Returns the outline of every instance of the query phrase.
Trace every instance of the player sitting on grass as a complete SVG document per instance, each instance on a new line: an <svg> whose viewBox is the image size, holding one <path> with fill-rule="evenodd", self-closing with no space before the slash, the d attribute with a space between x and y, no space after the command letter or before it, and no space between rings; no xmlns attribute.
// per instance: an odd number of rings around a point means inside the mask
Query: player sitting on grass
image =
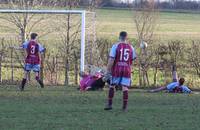
<svg viewBox="0 0 200 130"><path fill-rule="evenodd" d="M35 78L40 85L42 89L43 87L44 89L44 85L42 81L42 79L41 81L39 76L40 68L40 53L44 52L45 50L46 49L42 47L37 41L37 39L36 41L38 35L36 33L32 33L31 36L31 40L23 43L22 48L26 50L26 55L24 71L24 77L21 83L21 86L18 88L22 91L23 91L28 77L29 72L32 70L35 72Z"/></svg>
<svg viewBox="0 0 200 130"><path fill-rule="evenodd" d="M123 95L123 103L122 110L125 111L127 110L128 96L128 89L131 85L131 69L132 61L136 59L136 54L134 49L131 44L127 41L127 32L123 32L125 31L121 32L119 38L119 42L113 45L109 56L110 56L108 63L107 70L108 71L106 76L104 77L111 77L110 82L111 85L110 86L108 96L108 103L104 110L111 110L112 108L112 100L114 96L114 91L115 86L119 86L122 87Z"/></svg>
<svg viewBox="0 0 200 130"><path fill-rule="evenodd" d="M152 92L159 92L165 90L166 90L171 93L191 93L192 91L186 86L184 86L185 79L184 78L180 78L178 82L178 78L175 66L173 66L173 72L172 70L173 74L172 72L173 78L173 82L169 84L166 86L162 87L152 90L149 91Z"/></svg>
<svg viewBox="0 0 200 130"><path fill-rule="evenodd" d="M80 82L80 88L78 88L82 91L98 90L101 89L102 91L103 87L104 89L105 83L102 78L103 78L103 74L99 72L98 72L94 75L90 75L90 74L85 72L81 72L80 76L82 77L81 81Z"/></svg>

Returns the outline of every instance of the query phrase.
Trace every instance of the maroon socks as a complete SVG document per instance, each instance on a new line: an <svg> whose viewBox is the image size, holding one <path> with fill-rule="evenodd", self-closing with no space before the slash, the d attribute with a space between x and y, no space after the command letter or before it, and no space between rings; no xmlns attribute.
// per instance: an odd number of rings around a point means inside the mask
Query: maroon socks
<svg viewBox="0 0 200 130"><path fill-rule="evenodd" d="M111 107L112 105L112 100L114 96L114 88L110 88L109 90L108 101L108 106Z"/></svg>
<svg viewBox="0 0 200 130"><path fill-rule="evenodd" d="M109 90L108 99L108 108L112 108L112 102L114 95L114 88L110 88ZM124 91L123 92L123 104L122 109L125 110L127 109L128 99L128 90Z"/></svg>
<svg viewBox="0 0 200 130"><path fill-rule="evenodd" d="M128 99L128 91L123 91L123 105L122 109L125 109L123 110L127 109Z"/></svg>
<svg viewBox="0 0 200 130"><path fill-rule="evenodd" d="M40 84L41 88L44 88L44 83L43 85L42 79L41 81L37 75L36 78L36 79L39 84Z"/></svg>
<svg viewBox="0 0 200 130"><path fill-rule="evenodd" d="M25 85L27 80L23 78L21 85L21 90L24 90Z"/></svg>

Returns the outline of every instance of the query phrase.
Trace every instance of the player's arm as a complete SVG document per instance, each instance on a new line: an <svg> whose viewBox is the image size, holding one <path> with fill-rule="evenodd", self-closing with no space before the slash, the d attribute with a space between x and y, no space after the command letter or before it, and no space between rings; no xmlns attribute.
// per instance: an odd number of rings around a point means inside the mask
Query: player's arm
<svg viewBox="0 0 200 130"><path fill-rule="evenodd" d="M45 53L46 49L47 48L44 48L40 43L39 45L39 51L41 54Z"/></svg>
<svg viewBox="0 0 200 130"><path fill-rule="evenodd" d="M112 46L109 56L109 58L107 66L107 72L103 79L103 81L108 81L110 79L113 65L114 65L114 61L116 56L116 52L117 46L116 44Z"/></svg>
<svg viewBox="0 0 200 130"><path fill-rule="evenodd" d="M104 81L102 82L106 82L110 81L112 69L114 62L114 60L111 56L108 61L107 68L107 72L102 79Z"/></svg>
<svg viewBox="0 0 200 130"><path fill-rule="evenodd" d="M41 60L40 63L40 64L44 63L41 61L45 59L45 54L46 48L44 48L40 43L39 46L39 56Z"/></svg>
<svg viewBox="0 0 200 130"><path fill-rule="evenodd" d="M132 59L138 66L138 60L136 52L134 48L133 47L132 45Z"/></svg>
<svg viewBox="0 0 200 130"><path fill-rule="evenodd" d="M171 83L165 86L163 86L159 88L148 91L150 92L159 92L164 90L168 90L170 92L175 88L176 84L177 83Z"/></svg>
<svg viewBox="0 0 200 130"><path fill-rule="evenodd" d="M116 56L116 52L117 46L116 44L112 46L109 56L109 58L107 66L107 70L110 74L111 73L114 62Z"/></svg>
<svg viewBox="0 0 200 130"><path fill-rule="evenodd" d="M111 72L113 64L114 64L114 58L110 57L108 61L107 70L109 72Z"/></svg>
<svg viewBox="0 0 200 130"><path fill-rule="evenodd" d="M18 50L27 49L28 45L28 41L24 42L21 46L9 46L9 48Z"/></svg>
<svg viewBox="0 0 200 130"><path fill-rule="evenodd" d="M148 91L154 93L155 92L159 92L165 90L167 90L167 87L163 86L164 87L159 87L159 88Z"/></svg>
<svg viewBox="0 0 200 130"><path fill-rule="evenodd" d="M29 41L25 41L19 48L18 50L24 50L25 55L27 55L27 51L26 50L28 47Z"/></svg>
<svg viewBox="0 0 200 130"><path fill-rule="evenodd" d="M183 86L183 92L186 93L192 93L192 90L187 87L188 86Z"/></svg>
<svg viewBox="0 0 200 130"><path fill-rule="evenodd" d="M132 60L135 61L137 60L137 55L135 50L132 46Z"/></svg>
<svg viewBox="0 0 200 130"><path fill-rule="evenodd" d="M24 48L21 46L9 46L9 48L18 50L22 50Z"/></svg>
<svg viewBox="0 0 200 130"><path fill-rule="evenodd" d="M44 55L46 51L46 47L45 49L40 43L39 46L39 53L40 51L39 55L41 58L46 56Z"/></svg>
<svg viewBox="0 0 200 130"><path fill-rule="evenodd" d="M27 49L28 45L28 41L24 42L21 46L9 46L9 48L19 50Z"/></svg>

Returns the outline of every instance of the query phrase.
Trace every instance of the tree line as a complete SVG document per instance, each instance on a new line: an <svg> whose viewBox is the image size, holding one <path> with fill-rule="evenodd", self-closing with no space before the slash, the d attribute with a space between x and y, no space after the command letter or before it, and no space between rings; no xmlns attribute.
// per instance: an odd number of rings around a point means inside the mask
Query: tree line
<svg viewBox="0 0 200 130"><path fill-rule="evenodd" d="M126 0L126 2L120 2L117 0L76 0L76 2L75 2L72 0L42 0L39 2L43 4L41 5L50 6L67 6L69 3L70 2L76 3L76 7L77 5L82 6L91 6L91 5L99 8L106 7L110 7L127 8L143 8L141 7L147 4L150 0L136 0L132 1ZM158 9L171 9L175 10L177 9L194 10L199 10L200 8L200 1L196 1L190 0L191 1L179 0L172 0L164 1L156 0L151 0L153 1L154 1L155 5ZM10 0L1 0L0 3L1 4L6 4L10 2ZM11 0L16 3L20 2L20 0ZM26 1L33 2L34 2L34 0L28 0Z"/></svg>

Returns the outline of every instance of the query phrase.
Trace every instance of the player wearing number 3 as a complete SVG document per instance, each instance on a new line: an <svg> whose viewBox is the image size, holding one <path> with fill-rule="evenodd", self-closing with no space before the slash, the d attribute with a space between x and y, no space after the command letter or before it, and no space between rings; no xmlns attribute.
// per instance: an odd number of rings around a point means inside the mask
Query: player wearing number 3
<svg viewBox="0 0 200 130"><path fill-rule="evenodd" d="M31 40L23 43L22 48L26 50L26 55L24 71L24 77L21 84L20 89L22 92L24 89L24 87L26 83L28 77L28 73L33 70L35 73L35 78L40 85L42 89L44 86L43 82L41 81L39 77L40 67L40 53L43 53L45 50L46 49L42 47L37 41L37 39L36 41L38 35L36 33L32 33L31 36Z"/></svg>
<svg viewBox="0 0 200 130"><path fill-rule="evenodd" d="M136 59L136 54L134 49L131 44L127 42L127 32L121 32L119 38L119 42L113 45L109 55L110 57L108 63L107 69L108 73L107 75L111 75L110 85L108 97L108 103L105 109L103 110L111 110L112 108L112 100L114 96L114 87L117 86L121 86L123 91L123 104L122 108L125 112L127 108L128 98L128 89L131 85L131 69L132 61Z"/></svg>

